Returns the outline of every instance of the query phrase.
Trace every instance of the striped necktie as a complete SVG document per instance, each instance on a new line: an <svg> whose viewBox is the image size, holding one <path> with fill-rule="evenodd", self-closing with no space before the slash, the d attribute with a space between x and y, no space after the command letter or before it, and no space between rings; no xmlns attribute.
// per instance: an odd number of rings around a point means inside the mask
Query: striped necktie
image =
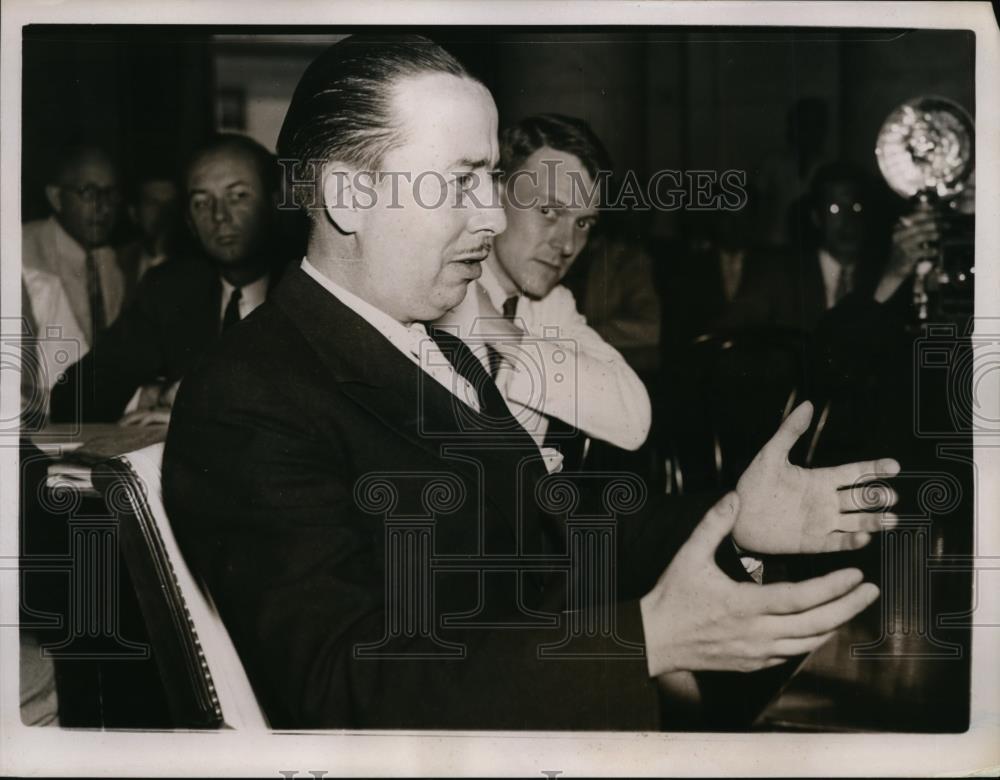
<svg viewBox="0 0 1000 780"><path fill-rule="evenodd" d="M502 364L502 358L500 353L491 346L487 344L487 354L490 371L490 375L495 379ZM502 312L503 316L506 320L511 321L515 318L519 297L515 295L507 298L502 305Z"/></svg>
<svg viewBox="0 0 1000 780"><path fill-rule="evenodd" d="M497 431L508 431L520 428L520 424L512 415L495 382L472 352L461 339L444 330L437 329L428 323L427 332L459 375L466 379L478 395L482 415L488 419L489 425L483 427Z"/></svg>
<svg viewBox="0 0 1000 780"><path fill-rule="evenodd" d="M849 265L841 265L836 288L834 295L834 306L838 303L852 291L853 285L853 280L854 264Z"/></svg>
<svg viewBox="0 0 1000 780"><path fill-rule="evenodd" d="M100 276L95 254L88 250L85 257L86 266L88 297L92 322L91 347L96 341L98 333L106 327L106 316Z"/></svg>

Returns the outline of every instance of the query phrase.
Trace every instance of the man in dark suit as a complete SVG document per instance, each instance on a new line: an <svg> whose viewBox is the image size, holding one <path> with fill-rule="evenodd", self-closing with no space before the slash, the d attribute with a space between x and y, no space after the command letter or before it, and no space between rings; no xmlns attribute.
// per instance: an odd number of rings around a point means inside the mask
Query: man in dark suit
<svg viewBox="0 0 1000 780"><path fill-rule="evenodd" d="M97 347L69 369L52 394L52 418L58 421L116 421L127 411L123 422L144 424L167 421L179 381L220 333L261 304L282 269L288 250L279 233L276 212L278 173L274 156L250 138L221 134L198 150L186 169L187 219L196 241L189 250L150 270L139 284L133 303L104 335Z"/></svg>
<svg viewBox="0 0 1000 780"><path fill-rule="evenodd" d="M869 177L856 166L846 163L830 163L818 169L812 180L809 192L797 209L798 240L795 247L760 255L746 267L742 284L730 307L717 323L717 329L735 331L768 327L782 328L808 334L814 332L829 311L845 302L856 300L873 300L886 260L878 234L877 203Z"/></svg>
<svg viewBox="0 0 1000 780"><path fill-rule="evenodd" d="M798 213L799 246L785 253L760 257L746 268L745 279L729 310L716 323L717 331L745 336L744 343L754 345L761 351L773 344L776 356L798 355L803 364L788 374L800 374L805 394L826 409L816 463L863 457L890 442L896 457L907 458L918 442L911 441L913 413L903 401L914 395L906 383L912 375L912 337L905 324L912 319L912 284L903 284L919 261L936 257L941 228L930 210L901 216L889 234L890 219L881 205L869 176L852 163L836 162L819 167ZM771 367L760 379L752 371L766 362L758 356L747 383L760 388L769 378L786 377Z"/></svg>
<svg viewBox="0 0 1000 780"><path fill-rule="evenodd" d="M594 505L549 470L549 461L509 411L489 373L453 334L425 327L461 302L505 223L492 172L498 158L497 113L489 92L444 51L422 37L353 37L337 43L309 67L295 93L278 142L281 158L295 160L296 196L312 217L307 258L284 278L274 296L230 334L185 379L177 398L164 456L164 499L184 554L215 600L271 725L278 728L366 728L651 729L660 726L659 690L697 696L704 672L761 670L807 652L874 599L878 591L851 569L792 586L735 582L724 570L741 575L735 544L760 554L845 549L866 544L883 515L844 514L859 493L835 490L867 473L893 473L891 460L808 472L788 465L787 450L809 422L808 406L793 413L747 472L739 488L704 514L711 500L643 508L644 488L632 483L634 502L600 481L605 514L623 515L604 539L598 566L576 565L567 539L577 511L593 518ZM576 623L596 610L602 627L589 633Z"/></svg>

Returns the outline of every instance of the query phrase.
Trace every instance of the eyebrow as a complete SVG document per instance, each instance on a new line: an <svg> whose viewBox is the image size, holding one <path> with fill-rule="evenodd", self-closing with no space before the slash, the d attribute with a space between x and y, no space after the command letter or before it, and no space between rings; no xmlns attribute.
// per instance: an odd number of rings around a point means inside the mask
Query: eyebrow
<svg viewBox="0 0 1000 780"><path fill-rule="evenodd" d="M547 202L552 204L559 208L566 210L570 209L570 204L553 195L548 198ZM599 211L592 211L576 217L583 219L591 219L596 220L599 216Z"/></svg>
<svg viewBox="0 0 1000 780"><path fill-rule="evenodd" d="M484 168L490 168L497 167L485 158L476 159L462 158L449 166L449 168L462 167L466 167L471 169Z"/></svg>
<svg viewBox="0 0 1000 780"><path fill-rule="evenodd" d="M242 180L238 180L227 185L225 187L226 190L239 186L252 186L247 182ZM209 190L202 188L194 188L189 191L189 195L199 194L203 194L209 192Z"/></svg>

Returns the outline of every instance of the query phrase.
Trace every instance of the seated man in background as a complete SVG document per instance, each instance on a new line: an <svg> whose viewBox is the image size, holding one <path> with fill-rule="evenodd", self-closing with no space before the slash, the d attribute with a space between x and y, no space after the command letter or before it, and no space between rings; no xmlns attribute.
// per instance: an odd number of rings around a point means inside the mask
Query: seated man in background
<svg viewBox="0 0 1000 780"><path fill-rule="evenodd" d="M763 378L770 378L770 365L752 356L734 368L738 375L734 383L731 370L721 375L718 369L728 366L734 350L725 346L731 337L715 338L717 323L726 315L749 278L773 260L776 250L753 244L754 212L748 203L736 210L689 211L684 214L684 239L662 249L659 255L664 307L664 324L661 344L662 368L654 401L655 441L662 462L667 464L663 474L668 489L695 491L732 483L742 470L738 464L729 475L728 462L754 456L781 417L764 412L776 405L779 413L792 385L783 388L776 402L770 392L758 396ZM741 443L737 451L724 445L743 441L743 437L720 436L723 421L740 420L739 432L749 425L762 431L745 449ZM725 404L715 395L719 387L733 387L734 402ZM749 362L753 379L743 379L742 370Z"/></svg>
<svg viewBox="0 0 1000 780"><path fill-rule="evenodd" d="M437 325L456 327L461 338L479 338L489 349L481 355L516 417L541 445L561 448L567 468L579 467L584 456L585 439L577 431L627 450L637 450L646 440L651 424L650 400L645 386L620 353L591 328L579 312L572 291L559 284L582 251L599 214L595 187L601 171L611 171L609 153L588 125L581 119L553 114L528 117L500 134L500 164L505 186L501 193L508 228L497 236L478 281L473 282L463 303L444 317ZM531 356L521 348L523 340L529 339Z"/></svg>
<svg viewBox="0 0 1000 780"><path fill-rule="evenodd" d="M138 237L119 249L120 264L125 275L127 288L131 296L146 272L167 261L171 248L170 244L176 240L177 234L180 199L180 191L173 177L165 173L157 171L144 171L135 184L133 202L128 205L128 213L138 232Z"/></svg>
<svg viewBox="0 0 1000 780"><path fill-rule="evenodd" d="M811 462L834 462L861 457L889 443L901 457L911 451L912 412L901 402L914 394L901 380L912 375L912 337L908 337L898 306L884 306L894 294L905 313L909 290L899 291L903 280L919 260L934 255L940 234L933 213L920 212L900 218L889 238L889 218L869 176L856 165L838 161L821 166L813 178L798 223L805 239L784 257L776 254L745 267L743 282L729 310L716 323L717 333L743 335L745 347L758 349L745 368L730 354L734 374L751 374L761 365L765 373L751 390L763 392L770 381L788 381L782 394L775 385L772 406L778 406L789 390L814 399L824 410L807 456ZM752 456L752 448L745 448L743 459Z"/></svg>
<svg viewBox="0 0 1000 780"><path fill-rule="evenodd" d="M937 239L933 228L919 219L894 231L892 253L886 253L879 238L878 209L870 178L856 165L841 162L823 165L813 177L808 196L804 204L807 220L800 220L806 239L786 257L775 255L764 262L746 269L744 281L730 308L717 323L718 330L739 330L775 326L812 334L828 312L849 298L874 299L877 292L885 300L887 285L880 283L888 255L911 254L921 242ZM907 264L902 260L894 260L891 269Z"/></svg>
<svg viewBox="0 0 1000 780"><path fill-rule="evenodd" d="M684 214L684 233L688 239L662 246L660 271L664 303L663 356L665 370L669 370L677 354L712 332L718 320L726 314L749 276L763 263L775 254L776 250L761 248L753 242L751 234L755 220L749 204L738 210L690 211Z"/></svg>
<svg viewBox="0 0 1000 780"><path fill-rule="evenodd" d="M103 330L118 317L125 295L125 280L111 242L118 215L120 196L117 170L109 154L96 145L78 144L67 148L53 166L44 192L53 213L49 218L26 223L22 229L22 281L25 305L23 315L33 336L38 338L36 361L23 372L26 398L30 399L33 414L46 415L48 396L62 368L54 346L71 340L77 357L86 354Z"/></svg>
<svg viewBox="0 0 1000 780"><path fill-rule="evenodd" d="M661 305L654 278L652 258L638 239L625 234L618 225L603 226L587 243L576 266L580 273L564 279L564 284L571 289L588 324L609 344L621 353L630 366L648 383L655 377L660 365ZM602 215L602 222L611 221L616 213Z"/></svg>
<svg viewBox="0 0 1000 780"><path fill-rule="evenodd" d="M52 397L52 415L54 420L118 421L139 389L137 408L123 421L139 423L166 422L179 380L220 333L238 322L264 301L290 247L282 245L277 218L278 173L275 158L254 140L238 135L219 135L198 151L188 166L185 178L187 219L197 242L189 256L179 256L149 271L138 287L134 301L97 348L69 370Z"/></svg>
<svg viewBox="0 0 1000 780"><path fill-rule="evenodd" d="M53 163L44 193L53 212L49 218L26 223L22 228L22 297L21 424L24 433L42 428L48 416L51 391L69 354L79 358L93 348L104 328L118 316L125 294L125 282L110 241L117 222L120 197L117 169L108 153L95 144L74 144L65 149ZM22 723L29 725L59 725L55 666L51 657L41 651L41 631L22 628L20 632L20 699ZM24 491L20 506L21 548L27 554L52 552L45 523L30 522L39 516L28 508L41 475L23 478L30 487ZM42 461L26 435L20 442L22 463ZM32 589L30 601L22 592L22 605L39 608L37 582L29 576L21 581ZM52 589L45 584L43 608L53 607L47 599Z"/></svg>

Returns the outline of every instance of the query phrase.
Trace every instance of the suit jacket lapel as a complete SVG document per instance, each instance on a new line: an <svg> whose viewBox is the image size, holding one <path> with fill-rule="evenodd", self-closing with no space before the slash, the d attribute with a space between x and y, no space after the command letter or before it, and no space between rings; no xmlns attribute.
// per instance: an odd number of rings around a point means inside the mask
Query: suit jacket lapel
<svg viewBox="0 0 1000 780"><path fill-rule="evenodd" d="M428 381L422 386L423 372L370 324L325 290L299 268L286 274L273 295L273 299L293 321L317 353L321 361L344 392L381 419L391 428L403 434L428 451L439 454L421 434L420 414L444 414L442 395L429 392Z"/></svg>
<svg viewBox="0 0 1000 780"><path fill-rule="evenodd" d="M221 323L221 303L222 287L219 274L215 267L200 260L191 260L190 278L192 291L197 290L197 298L188 305L174 309L176 316L182 320L177 323L178 328L189 333L194 332L209 345L219 336Z"/></svg>
<svg viewBox="0 0 1000 780"><path fill-rule="evenodd" d="M342 392L388 427L438 460L446 459L450 467L462 470L471 478L479 477L476 468L446 455L449 447L456 450L475 447L479 443L475 434L461 429L453 405L462 403L391 344L370 324L324 289L300 269L287 272L272 299L300 329ZM516 530L518 521L508 504L509 497L493 496L488 488L485 497ZM502 446L481 449L484 464L495 458ZM533 439L522 431L525 444L534 448ZM533 485L523 495L533 495Z"/></svg>

